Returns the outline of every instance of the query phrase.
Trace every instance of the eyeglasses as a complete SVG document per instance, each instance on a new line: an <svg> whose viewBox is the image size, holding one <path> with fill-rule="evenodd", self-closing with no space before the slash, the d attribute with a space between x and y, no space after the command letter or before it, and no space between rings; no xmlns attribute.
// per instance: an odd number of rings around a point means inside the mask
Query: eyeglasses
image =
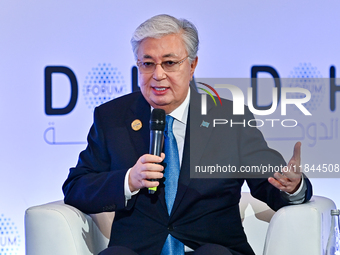
<svg viewBox="0 0 340 255"><path fill-rule="evenodd" d="M183 59L178 61L174 61L170 60L164 61L160 63L156 63L149 61L144 62L138 60L137 62L137 66L138 66L141 73L146 74L153 73L155 70L157 65L161 65L161 66L165 72L174 72L178 71L180 66L188 57L188 56Z"/></svg>

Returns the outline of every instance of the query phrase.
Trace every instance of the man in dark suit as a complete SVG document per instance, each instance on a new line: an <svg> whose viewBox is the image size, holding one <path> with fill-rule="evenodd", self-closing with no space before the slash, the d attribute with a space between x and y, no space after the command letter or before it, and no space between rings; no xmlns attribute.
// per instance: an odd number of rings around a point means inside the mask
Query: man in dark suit
<svg viewBox="0 0 340 255"><path fill-rule="evenodd" d="M279 153L268 148L259 129L239 125L231 128L200 129L195 121L200 113L200 95L188 85L193 76L197 63L198 36L195 26L186 20L179 20L167 15L159 15L148 20L137 28L131 41L139 69L141 91L111 101L95 109L94 122L88 137L88 146L80 155L77 166L71 169L63 188L66 203L74 206L86 213L98 213L108 211L116 211L109 246L102 254L138 254L142 255L165 254L184 254L184 248L178 253L172 253L164 248L169 239L174 240L180 245L191 248L197 254L224 254L243 255L254 254L248 243L242 227L238 206L243 178L205 179L190 179L190 155L195 155L194 163L198 165L206 158L212 158L237 167L251 165L270 164L274 166L286 165ZM265 178L250 178L246 180L253 196L265 202L272 208L276 210L286 205L308 201L312 194L311 183L298 171L289 171L300 165L300 143L296 143L294 150L294 154L288 165L291 166L285 174L275 173L273 177ZM172 209L168 211L165 191L167 183L162 172L169 170L160 163L168 156L163 153L160 157L148 154L149 140L149 123L151 108L161 108L174 119L173 130L177 145L180 170L176 195ZM224 99L222 107L209 107L207 115L212 118L221 114L236 121L242 118L248 120L253 118L251 113L246 108L245 115L237 117L232 115L232 103ZM200 140L201 148L189 148L190 136ZM149 187L157 187L156 194L148 194ZM216 148L216 144L225 146Z"/></svg>

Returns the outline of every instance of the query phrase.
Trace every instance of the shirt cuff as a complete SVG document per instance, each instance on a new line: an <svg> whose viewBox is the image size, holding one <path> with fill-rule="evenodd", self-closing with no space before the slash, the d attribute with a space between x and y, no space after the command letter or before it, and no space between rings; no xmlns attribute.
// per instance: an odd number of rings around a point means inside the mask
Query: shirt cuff
<svg viewBox="0 0 340 255"><path fill-rule="evenodd" d="M300 186L298 190L292 194L285 192L281 192L281 196L285 199L289 201L290 204L300 204L304 202L305 198L305 193L307 189L307 187L303 177L302 175L301 179L302 177L301 181Z"/></svg>
<svg viewBox="0 0 340 255"><path fill-rule="evenodd" d="M125 202L125 206L127 206L127 202L131 199L131 197L139 192L139 190L132 192L130 190L128 182L129 178L129 176L131 168L127 171L127 172L125 176L124 183L124 188Z"/></svg>

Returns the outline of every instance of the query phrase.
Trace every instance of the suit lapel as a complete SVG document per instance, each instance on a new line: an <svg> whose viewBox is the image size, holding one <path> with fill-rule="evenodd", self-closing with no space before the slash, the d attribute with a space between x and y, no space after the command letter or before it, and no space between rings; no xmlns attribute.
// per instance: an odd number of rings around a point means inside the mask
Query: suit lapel
<svg viewBox="0 0 340 255"><path fill-rule="evenodd" d="M126 117L125 124L131 138L131 143L135 150L137 157L138 158L149 151L149 139L150 141L149 132L150 107L150 106L140 93L140 97L131 105L130 110L130 114ZM131 125L133 121L137 120L137 119L141 121L142 125L142 128L138 130L133 130Z"/></svg>
<svg viewBox="0 0 340 255"><path fill-rule="evenodd" d="M196 145L191 148L190 152L189 161L189 165L195 166L200 164L199 163L210 139L213 129L212 124L213 126L213 116L210 114L213 107L213 103L208 99L207 106L207 115L201 115L201 98L200 93L194 92L191 101L189 115L190 113L190 134L191 144ZM202 126L202 121L210 123L208 128ZM194 143L191 141L195 141Z"/></svg>
<svg viewBox="0 0 340 255"><path fill-rule="evenodd" d="M209 142L209 139L213 128L200 127L202 117L200 111L200 94L191 88L191 93L189 109L187 123L183 156L181 168L177 193L173 207L170 217L174 215L184 196L186 192L191 180L190 175L190 164L194 164L198 163L206 147L205 145ZM203 145L198 148L190 148L190 139L200 139L200 144ZM212 106L212 105L208 103L207 108L208 113Z"/></svg>

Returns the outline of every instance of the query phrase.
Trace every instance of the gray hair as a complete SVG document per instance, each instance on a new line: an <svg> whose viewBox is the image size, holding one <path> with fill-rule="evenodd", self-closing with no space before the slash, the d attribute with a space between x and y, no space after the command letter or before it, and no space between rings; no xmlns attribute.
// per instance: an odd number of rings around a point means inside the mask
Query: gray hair
<svg viewBox="0 0 340 255"><path fill-rule="evenodd" d="M151 18L142 23L135 31L132 37L131 42L132 47L135 58L137 61L137 53L140 45L142 41L146 38L160 38L167 35L172 34L181 34L189 57L189 61L192 62L196 58L199 44L198 32L194 24L185 19L177 19L169 15L164 14L158 15Z"/></svg>

